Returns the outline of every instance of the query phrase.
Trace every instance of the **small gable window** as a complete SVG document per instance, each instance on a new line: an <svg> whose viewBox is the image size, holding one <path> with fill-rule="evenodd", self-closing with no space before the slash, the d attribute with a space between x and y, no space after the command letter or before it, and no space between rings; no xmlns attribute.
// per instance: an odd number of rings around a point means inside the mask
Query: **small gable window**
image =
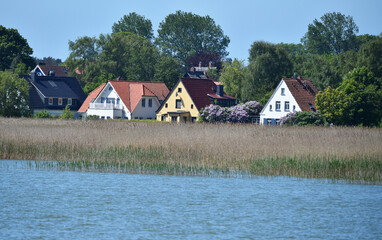
<svg viewBox="0 0 382 240"><path fill-rule="evenodd" d="M182 88L178 88L178 93L181 93L182 92Z"/></svg>
<svg viewBox="0 0 382 240"><path fill-rule="evenodd" d="M142 107L145 107L146 103L145 105L146 102L146 99L142 99Z"/></svg>
<svg viewBox="0 0 382 240"><path fill-rule="evenodd" d="M110 91L114 90L113 89L110 85L109 90Z"/></svg>
<svg viewBox="0 0 382 240"><path fill-rule="evenodd" d="M103 97L101 97L101 103L105 103L105 98Z"/></svg>
<svg viewBox="0 0 382 240"><path fill-rule="evenodd" d="M285 88L281 88L281 95L285 95Z"/></svg>
<svg viewBox="0 0 382 240"><path fill-rule="evenodd" d="M179 109L181 108L181 101L182 100L178 99L176 101L176 108Z"/></svg>
<svg viewBox="0 0 382 240"><path fill-rule="evenodd" d="M294 104L293 106L293 111L297 110L296 109L296 106Z"/></svg>
<svg viewBox="0 0 382 240"><path fill-rule="evenodd" d="M152 107L152 99L149 99L148 102L148 106L151 107Z"/></svg>
<svg viewBox="0 0 382 240"><path fill-rule="evenodd" d="M62 105L62 98L58 98L58 105Z"/></svg>
<svg viewBox="0 0 382 240"><path fill-rule="evenodd" d="M269 111L273 111L272 106L273 105L269 105Z"/></svg>
<svg viewBox="0 0 382 240"><path fill-rule="evenodd" d="M194 107L193 103L192 105L191 103L191 109L195 108Z"/></svg>
<svg viewBox="0 0 382 240"><path fill-rule="evenodd" d="M68 98L68 102L67 103L68 105L72 105L72 98Z"/></svg>
<svg viewBox="0 0 382 240"><path fill-rule="evenodd" d="M168 108L168 104L166 102L165 107L166 108Z"/></svg>
<svg viewBox="0 0 382 240"><path fill-rule="evenodd" d="M48 100L48 104L51 105L53 105L53 98L49 98Z"/></svg>
<svg viewBox="0 0 382 240"><path fill-rule="evenodd" d="M276 101L276 109L274 110L279 111L280 111L281 107L281 105L280 101Z"/></svg>

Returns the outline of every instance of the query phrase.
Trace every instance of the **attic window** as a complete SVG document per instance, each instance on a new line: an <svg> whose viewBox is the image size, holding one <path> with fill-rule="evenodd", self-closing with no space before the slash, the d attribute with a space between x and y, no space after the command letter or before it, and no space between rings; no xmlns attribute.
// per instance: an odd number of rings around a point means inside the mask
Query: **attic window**
<svg viewBox="0 0 382 240"><path fill-rule="evenodd" d="M57 87L56 83L53 81L48 81L52 87Z"/></svg>
<svg viewBox="0 0 382 240"><path fill-rule="evenodd" d="M281 88L281 95L285 95L285 88Z"/></svg>
<svg viewBox="0 0 382 240"><path fill-rule="evenodd" d="M269 111L273 111L272 106L273 105L269 105Z"/></svg>
<svg viewBox="0 0 382 240"><path fill-rule="evenodd" d="M182 88L178 88L178 93L181 93L182 92Z"/></svg>
<svg viewBox="0 0 382 240"><path fill-rule="evenodd" d="M192 105L191 103L191 109L195 108L194 107L193 103Z"/></svg>
<svg viewBox="0 0 382 240"><path fill-rule="evenodd" d="M109 90L110 91L114 90L113 89L110 85Z"/></svg>

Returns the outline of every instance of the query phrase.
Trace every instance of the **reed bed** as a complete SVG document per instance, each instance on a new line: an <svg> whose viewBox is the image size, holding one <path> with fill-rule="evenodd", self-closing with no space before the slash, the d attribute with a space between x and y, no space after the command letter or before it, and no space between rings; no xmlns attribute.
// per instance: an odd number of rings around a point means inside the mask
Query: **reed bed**
<svg viewBox="0 0 382 240"><path fill-rule="evenodd" d="M179 124L118 121L84 121L40 119L22 119L0 118L0 159L56 160L55 168L88 171L101 171L185 175L212 175L235 176L239 175L292 176L314 178L344 179L353 182L361 181L375 183L382 183L382 133L380 129L341 127L268 127L249 124Z"/></svg>

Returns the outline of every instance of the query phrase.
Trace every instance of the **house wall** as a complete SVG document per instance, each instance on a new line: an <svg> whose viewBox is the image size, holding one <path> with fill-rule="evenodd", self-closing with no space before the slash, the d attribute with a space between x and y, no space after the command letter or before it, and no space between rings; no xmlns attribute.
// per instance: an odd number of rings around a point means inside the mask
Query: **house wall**
<svg viewBox="0 0 382 240"><path fill-rule="evenodd" d="M186 89L180 80L174 88L170 95L164 103L162 109L157 113L156 117L158 121L162 121L162 116L164 116L163 121L171 122L173 116L177 116L177 122L183 122L183 117L187 117L187 121L192 121L192 118L196 118L196 121L199 117L199 111L196 107L194 103L186 90ZM189 114L181 114L181 116L178 114L169 115L168 112L181 112L181 111L185 112L189 112ZM176 100L181 100L181 108L176 108ZM181 88L181 92L177 92L179 88ZM193 108L190 106L193 105ZM167 103L167 108L166 106Z"/></svg>
<svg viewBox="0 0 382 240"><path fill-rule="evenodd" d="M275 90L271 97L268 101L263 109L260 114L260 124L264 124L265 125L269 120L272 124L276 124L278 120L283 117L292 112L297 112L301 111L301 110L293 96L289 90L285 82L282 80L278 86ZM280 103L280 110L276 110L276 102L279 101ZM285 110L285 102L289 102L289 110ZM283 95L282 93L282 89L285 89L285 93Z"/></svg>
<svg viewBox="0 0 382 240"><path fill-rule="evenodd" d="M160 104L157 97L142 97L138 104L132 113L131 119L156 119L156 111L160 106ZM152 99L152 107L149 107L149 99ZM145 99L145 107L142 106L142 99Z"/></svg>
<svg viewBox="0 0 382 240"><path fill-rule="evenodd" d="M117 99L119 99L119 104L123 108L121 109L114 109L105 107L91 108L89 107L87 111L83 116L96 115L103 119L107 119L124 118L131 119L131 114L127 107L124 104L120 99L118 95L109 82L100 93L94 101L94 103L102 104L102 97L106 103L106 98L114 98L115 100L115 105L119 105L117 104Z"/></svg>

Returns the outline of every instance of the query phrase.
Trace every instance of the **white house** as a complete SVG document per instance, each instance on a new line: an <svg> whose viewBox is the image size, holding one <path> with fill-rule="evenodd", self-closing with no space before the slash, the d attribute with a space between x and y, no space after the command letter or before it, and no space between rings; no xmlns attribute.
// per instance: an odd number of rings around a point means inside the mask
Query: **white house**
<svg viewBox="0 0 382 240"><path fill-rule="evenodd" d="M260 113L260 123L264 125L270 125L279 124L280 118L281 118L292 112L307 111L316 111L315 102L315 97L318 92L317 88L313 85L311 81L307 79L302 79L298 78L290 78L282 79L263 109Z"/></svg>
<svg viewBox="0 0 382 240"><path fill-rule="evenodd" d="M156 111L166 97L169 91L165 84L162 82L153 82L115 81L108 81L108 83L101 85L90 93L79 110L83 117L94 115L98 116L102 119L114 119L118 118L133 119L156 119Z"/></svg>

